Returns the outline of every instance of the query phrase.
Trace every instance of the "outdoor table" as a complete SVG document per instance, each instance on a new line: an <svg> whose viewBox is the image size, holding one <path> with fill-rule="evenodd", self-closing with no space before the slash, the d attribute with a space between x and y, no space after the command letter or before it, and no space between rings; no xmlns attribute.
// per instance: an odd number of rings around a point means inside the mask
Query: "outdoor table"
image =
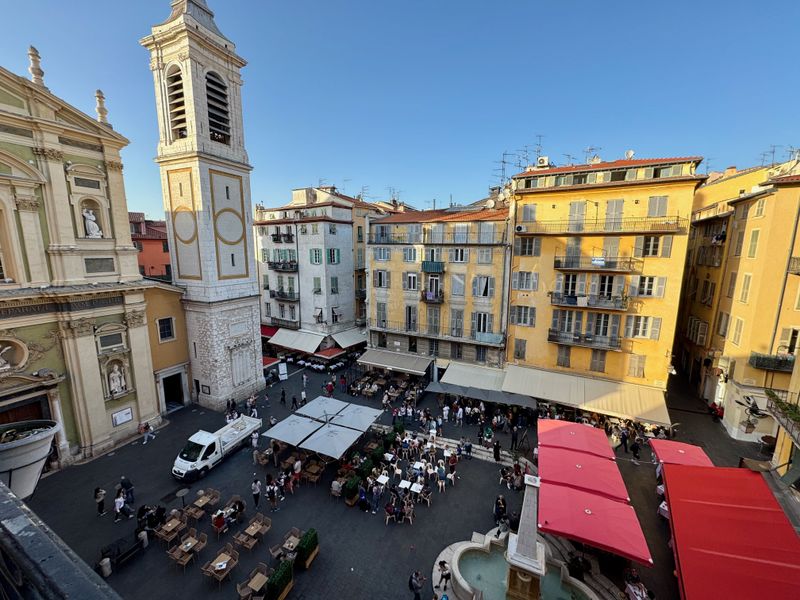
<svg viewBox="0 0 800 600"><path fill-rule="evenodd" d="M187 553L191 551L198 542L198 540L193 537L190 537L180 544L180 548L183 552Z"/></svg>
<svg viewBox="0 0 800 600"><path fill-rule="evenodd" d="M666 502L667 501L662 501L658 508L658 515L659 515L668 520L670 519L669 507L668 506Z"/></svg>
<svg viewBox="0 0 800 600"><path fill-rule="evenodd" d="M262 526L260 522L251 523L245 530L244 533L250 537L255 538L256 534L260 531L261 526Z"/></svg>
<svg viewBox="0 0 800 600"><path fill-rule="evenodd" d="M296 547L300 540L294 536L290 536L284 543L282 547L287 553L291 553L295 551Z"/></svg>
<svg viewBox="0 0 800 600"><path fill-rule="evenodd" d="M176 528L182 523L179 519L173 518L164 525L162 527L163 530L168 533L172 532Z"/></svg>
<svg viewBox="0 0 800 600"><path fill-rule="evenodd" d="M266 583L268 579L267 576L261 573L256 573L252 579L248 583L248 587L255 592L260 591Z"/></svg>
<svg viewBox="0 0 800 600"><path fill-rule="evenodd" d="M385 453L384 455L384 459L387 461L391 461L393 457L393 454L389 453Z"/></svg>
<svg viewBox="0 0 800 600"><path fill-rule="evenodd" d="M380 378L375 380L375 383L380 386L385 386L387 382L386 381L384 378Z"/></svg>
<svg viewBox="0 0 800 600"><path fill-rule="evenodd" d="M221 552L212 563L215 573L220 573L226 571L231 558L227 553Z"/></svg>
<svg viewBox="0 0 800 600"><path fill-rule="evenodd" d="M385 485L388 483L389 479L387 475L381 475L375 480L381 485Z"/></svg>
<svg viewBox="0 0 800 600"><path fill-rule="evenodd" d="M443 453L445 459L449 458L450 457L452 453L451 450L450 450L446 448Z"/></svg>
<svg viewBox="0 0 800 600"><path fill-rule="evenodd" d="M409 489L412 485L410 481L406 480L402 480L399 485L398 487L402 489Z"/></svg>
<svg viewBox="0 0 800 600"><path fill-rule="evenodd" d="M180 488L176 493L176 497L180 498L182 502L182 507L185 507L185 496L190 492L189 488Z"/></svg>
<svg viewBox="0 0 800 600"><path fill-rule="evenodd" d="M657 495L662 496L666 495L665 494L665 489L664 484L658 484L656 488Z"/></svg>
<svg viewBox="0 0 800 600"><path fill-rule="evenodd" d="M195 507L201 508L205 506L210 500L210 496L208 495L204 495L199 497L193 503Z"/></svg>
<svg viewBox="0 0 800 600"><path fill-rule="evenodd" d="M321 470L320 466L315 464L308 466L306 469L307 472L313 474L311 475L315 475L318 474Z"/></svg>
<svg viewBox="0 0 800 600"><path fill-rule="evenodd" d="M423 487L423 485L419 483L414 483L410 488L413 494L418 494L422 491Z"/></svg>
<svg viewBox="0 0 800 600"><path fill-rule="evenodd" d="M413 464L412 468L417 471L422 471L424 467L424 463L418 461Z"/></svg>

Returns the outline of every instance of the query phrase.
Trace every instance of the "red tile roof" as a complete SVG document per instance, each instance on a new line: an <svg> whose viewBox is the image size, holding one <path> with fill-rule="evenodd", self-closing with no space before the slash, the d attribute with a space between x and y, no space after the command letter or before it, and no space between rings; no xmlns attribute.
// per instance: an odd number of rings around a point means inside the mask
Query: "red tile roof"
<svg viewBox="0 0 800 600"><path fill-rule="evenodd" d="M600 162L595 164L585 164L571 165L541 169L532 169L516 175L514 177L524 177L564 173L617 169L642 166L662 165L690 162L700 162L703 158L699 156L691 156L687 157L658 158L642 159L625 159L613 161Z"/></svg>
<svg viewBox="0 0 800 600"><path fill-rule="evenodd" d="M494 221L501 221L506 219L508 215L508 208L500 209L487 209L477 210L455 211L444 209L435 210L415 211L408 213L399 213L372 221L373 224L401 223L457 222Z"/></svg>
<svg viewBox="0 0 800 600"><path fill-rule="evenodd" d="M780 184L785 183L800 183L800 175L784 175L786 176L776 177L769 180L769 183L776 183Z"/></svg>

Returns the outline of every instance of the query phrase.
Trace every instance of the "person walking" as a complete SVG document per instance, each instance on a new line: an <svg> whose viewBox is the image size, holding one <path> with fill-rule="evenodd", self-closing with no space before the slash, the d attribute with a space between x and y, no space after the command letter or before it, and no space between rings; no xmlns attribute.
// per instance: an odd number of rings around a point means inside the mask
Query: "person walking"
<svg viewBox="0 0 800 600"><path fill-rule="evenodd" d="M279 454L281 449L278 441L273 438L272 445L272 454L274 466L277 468L279 464Z"/></svg>
<svg viewBox="0 0 800 600"><path fill-rule="evenodd" d="M150 422L145 422L140 424L139 429L139 433L143 435L143 445L147 444L149 439L155 439L156 435L149 423Z"/></svg>
<svg viewBox="0 0 800 600"><path fill-rule="evenodd" d="M305 389L307 387L308 379L308 375L304 372L302 376L303 389Z"/></svg>
<svg viewBox="0 0 800 600"><path fill-rule="evenodd" d="M493 447L493 453L495 462L500 462L501 458L501 448L500 441L496 440Z"/></svg>
<svg viewBox="0 0 800 600"><path fill-rule="evenodd" d="M257 509L259 505L261 492L261 483L254 472L254 478L251 487L252 497L253 495L254 507Z"/></svg>
<svg viewBox="0 0 800 600"><path fill-rule="evenodd" d="M629 452L628 446L629 434L627 427L622 427L620 435L621 445L622 445L625 453Z"/></svg>
<svg viewBox="0 0 800 600"><path fill-rule="evenodd" d="M423 577L417 569L411 575L408 582L409 588L414 594L414 600L421 600L421 593L423 588L423 584L426 579L424 576Z"/></svg>
<svg viewBox="0 0 800 600"><path fill-rule="evenodd" d="M632 454L635 461L638 461L640 458L640 448L641 448L639 443L638 440L634 439L634 440L630 446L630 450Z"/></svg>
<svg viewBox="0 0 800 600"><path fill-rule="evenodd" d="M516 449L517 448L518 440L518 426L513 426L511 432L511 449L512 451Z"/></svg>
<svg viewBox="0 0 800 600"><path fill-rule="evenodd" d="M266 493L271 506L271 512L276 512L280 510L278 506L278 488L272 476L273 475L268 475L267 478Z"/></svg>
<svg viewBox="0 0 800 600"><path fill-rule="evenodd" d="M299 407L296 395L293 395L292 398L291 407L290 407L292 411L296 410Z"/></svg>
<svg viewBox="0 0 800 600"><path fill-rule="evenodd" d="M133 506L135 504L134 491L134 487L132 483L129 479L124 476L121 476L120 481L120 488L124 493L125 501L129 504Z"/></svg>
<svg viewBox="0 0 800 600"><path fill-rule="evenodd" d="M106 514L105 505L105 501L106 491L98 486L94 491L94 496L97 507L97 512L98 516L102 516Z"/></svg>
<svg viewBox="0 0 800 600"><path fill-rule="evenodd" d="M133 513L126 503L125 489L120 488L114 501L115 523L121 521L124 514L129 519L133 518Z"/></svg>
<svg viewBox="0 0 800 600"><path fill-rule="evenodd" d="M440 576L439 583L435 585L435 589L439 589L441 586L443 591L447 591L447 585L450 581L451 577L449 566L447 562L441 559L438 564L438 568ZM442 588L442 583L444 584Z"/></svg>
<svg viewBox="0 0 800 600"><path fill-rule="evenodd" d="M305 406L307 402L307 397L305 389L301 390L301 397L300 406Z"/></svg>
<svg viewBox="0 0 800 600"><path fill-rule="evenodd" d="M251 445L254 450L258 449L259 436L259 432L258 431L254 431L251 435Z"/></svg>
<svg viewBox="0 0 800 600"><path fill-rule="evenodd" d="M457 424L459 427L463 427L464 413L464 408L460 405L459 404L456 414L456 420Z"/></svg>
<svg viewBox="0 0 800 600"><path fill-rule="evenodd" d="M281 405L285 406L286 404L286 392L284 388L282 388L281 391L281 396L280 401Z"/></svg>

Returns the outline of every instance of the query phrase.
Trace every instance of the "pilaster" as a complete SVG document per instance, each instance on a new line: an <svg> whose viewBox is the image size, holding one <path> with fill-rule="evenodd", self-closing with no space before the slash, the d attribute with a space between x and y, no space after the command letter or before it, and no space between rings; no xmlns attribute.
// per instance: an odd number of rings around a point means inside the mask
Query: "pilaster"
<svg viewBox="0 0 800 600"><path fill-rule="evenodd" d="M43 239L39 214L39 202L35 195L35 185L27 185L19 183L14 183L14 195L21 228L24 233L23 241L30 277L30 284L34 286L48 284L50 279L43 249Z"/></svg>
<svg viewBox="0 0 800 600"><path fill-rule="evenodd" d="M125 321L128 327L128 338L130 346L130 359L136 390L138 417L138 421L157 421L160 417L159 402L153 377L153 366L144 303L126 307Z"/></svg>

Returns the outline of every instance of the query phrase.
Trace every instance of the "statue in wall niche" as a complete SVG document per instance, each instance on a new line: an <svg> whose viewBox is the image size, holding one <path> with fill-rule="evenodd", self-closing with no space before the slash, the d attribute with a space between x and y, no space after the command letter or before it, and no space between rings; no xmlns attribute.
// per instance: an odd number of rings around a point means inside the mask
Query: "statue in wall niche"
<svg viewBox="0 0 800 600"><path fill-rule="evenodd" d="M123 371L120 368L119 364L115 363L108 377L109 383L109 388L112 394L118 394L124 392L127 388Z"/></svg>
<svg viewBox="0 0 800 600"><path fill-rule="evenodd" d="M13 366L3 355L14 348L10 345L4 345L0 350L0 371L10 370Z"/></svg>
<svg viewBox="0 0 800 600"><path fill-rule="evenodd" d="M91 238L101 238L103 234L97 223L97 218L92 210L85 207L82 212L85 227L86 237Z"/></svg>

